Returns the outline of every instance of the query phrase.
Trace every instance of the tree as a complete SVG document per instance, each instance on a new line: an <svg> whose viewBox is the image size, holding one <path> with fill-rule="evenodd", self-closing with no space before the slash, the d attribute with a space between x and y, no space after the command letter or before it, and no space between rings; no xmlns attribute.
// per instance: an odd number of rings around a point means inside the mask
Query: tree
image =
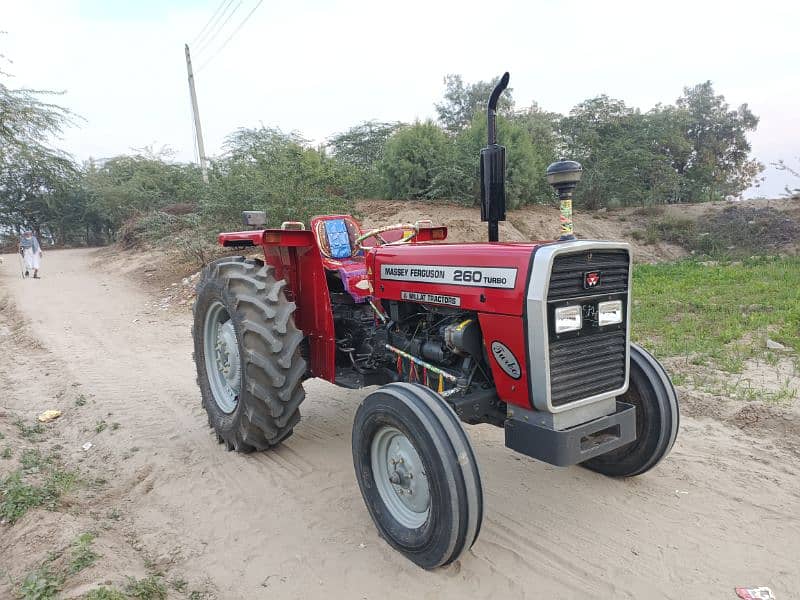
<svg viewBox="0 0 800 600"><path fill-rule="evenodd" d="M387 140L403 125L398 122L380 122L372 120L363 122L333 136L329 141L334 157L348 168L344 175L348 180L345 186L352 196L369 197L379 195L383 187L378 166L384 155Z"/></svg>
<svg viewBox="0 0 800 600"><path fill-rule="evenodd" d="M581 102L559 123L568 156L579 160L584 168L584 173L575 195L577 202L590 208L609 206L642 205L676 200L681 197L682 183L674 165L685 160L690 147L683 136L685 113L658 107L647 113L626 106L624 102L604 95Z"/></svg>
<svg viewBox="0 0 800 600"><path fill-rule="evenodd" d="M106 219L114 230L134 214L163 209L169 205L180 204L197 205L204 191L201 174L196 166L168 161L172 153L166 148L156 152L149 148L145 148L132 155L120 155L105 161L100 165L90 164L84 172L84 181L92 209Z"/></svg>
<svg viewBox="0 0 800 600"><path fill-rule="evenodd" d="M0 161L0 226L19 232L22 228L33 228L41 233L43 228L52 228L54 215L59 206L59 200L74 181L77 173L71 159L56 151L52 151L40 145L30 147L14 145L6 148Z"/></svg>
<svg viewBox="0 0 800 600"><path fill-rule="evenodd" d="M296 133L287 134L278 129L261 127L256 129L239 129L228 137L225 144L226 156L213 162L210 177L210 184L203 197L202 206L204 216L223 226L239 223L241 210L262 209L267 211L270 224L277 225L286 220L306 221L312 215L351 209L349 203L342 198L341 174L337 162L326 154L324 150L309 147L306 141Z"/></svg>
<svg viewBox="0 0 800 600"><path fill-rule="evenodd" d="M756 129L759 120L744 103L737 109L731 110L722 95L715 95L711 81L706 82L684 89L684 95L677 100L677 107L686 111L688 118L687 138L692 144L691 154L681 173L686 177L689 184L689 193L692 198L710 200L723 197L729 194L737 195L756 181L764 166L756 160L749 158L751 147L747 139L747 133Z"/></svg>
<svg viewBox="0 0 800 600"><path fill-rule="evenodd" d="M542 135L536 144L530 129L542 128L541 134L547 128L538 120L542 115L531 113L524 113L509 119L499 117L497 121L497 137L500 144L506 147L506 184L507 204L509 208L516 208L526 204L547 202L552 194L545 177L547 165L555 158L554 136ZM480 150L487 144L487 122L483 115L476 114L470 126L457 136L457 144L464 169L463 179L473 203L480 201L479 163Z"/></svg>
<svg viewBox="0 0 800 600"><path fill-rule="evenodd" d="M800 167L796 168L790 167L782 158L776 162L771 163L772 166L779 170L787 173L800 180ZM791 198L795 198L800 199L800 187L791 188L788 184L785 188L785 195Z"/></svg>
<svg viewBox="0 0 800 600"><path fill-rule="evenodd" d="M52 137L61 133L65 127L75 123L75 116L69 110L55 104L41 100L40 96L55 95L50 91L40 91L28 89L11 89L0 81L0 162L11 152L26 150L33 154L34 149L50 148L49 142Z"/></svg>
<svg viewBox="0 0 800 600"><path fill-rule="evenodd" d="M386 182L386 194L391 198L427 198L442 197L448 193L449 182L454 180L452 176L445 177L445 171L456 166L454 155L455 147L447 134L432 121L413 123L400 129L387 142L384 156L380 164L380 170Z"/></svg>
<svg viewBox="0 0 800 600"><path fill-rule="evenodd" d="M444 77L445 89L443 101L435 105L439 121L448 132L456 133L466 128L472 123L476 114L486 111L488 100L497 82L481 81L469 84L465 84L461 75L451 74ZM511 88L507 88L498 101L498 113L509 117L512 112L514 105Z"/></svg>

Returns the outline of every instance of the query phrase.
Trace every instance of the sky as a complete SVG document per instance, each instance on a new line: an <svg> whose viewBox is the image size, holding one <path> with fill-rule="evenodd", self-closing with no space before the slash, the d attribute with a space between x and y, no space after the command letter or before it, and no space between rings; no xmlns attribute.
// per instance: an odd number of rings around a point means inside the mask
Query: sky
<svg viewBox="0 0 800 600"><path fill-rule="evenodd" d="M777 0L768 3L671 0L667 2L527 0L457 1L297 0L0 0L0 53L11 59L0 68L12 75L8 86L62 91L57 101L85 118L81 125L65 132L61 145L78 159L105 158L147 146L172 148L181 161L196 157L183 44L190 43L207 156L219 154L226 135L239 127L275 126L300 133L317 143L363 120L410 121L435 117L434 103L443 96L445 74L461 74L466 81L494 79L508 69L517 106L536 102L544 109L563 113L587 98L604 93L647 111L657 103L673 103L685 87L710 79L733 108L745 102L762 121L750 137L754 156L766 165L781 159L800 167L800 46L797 42L800 2ZM788 174L768 167L764 184L745 195L779 196L787 184L798 185ZM228 7L208 31L217 35L198 36L219 7Z"/></svg>

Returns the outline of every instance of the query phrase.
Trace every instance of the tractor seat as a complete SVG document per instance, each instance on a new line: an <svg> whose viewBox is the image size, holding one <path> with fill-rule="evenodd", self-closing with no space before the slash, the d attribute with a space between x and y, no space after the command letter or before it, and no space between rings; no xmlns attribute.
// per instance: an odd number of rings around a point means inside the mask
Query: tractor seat
<svg viewBox="0 0 800 600"><path fill-rule="evenodd" d="M346 292L350 294L356 302L363 302L370 296L370 291L367 285L367 275L364 256L362 250L353 256L353 249L357 238L361 233L361 228L351 215L338 215L335 216L314 217L311 222L311 228L317 240L323 264L326 270L337 273Z"/></svg>
<svg viewBox="0 0 800 600"><path fill-rule="evenodd" d="M327 217L315 217L312 221L312 228L316 237L321 254L325 258L340 261L351 259L360 259L363 263L363 252L354 257L352 254L356 239L361 233L360 227L350 214Z"/></svg>

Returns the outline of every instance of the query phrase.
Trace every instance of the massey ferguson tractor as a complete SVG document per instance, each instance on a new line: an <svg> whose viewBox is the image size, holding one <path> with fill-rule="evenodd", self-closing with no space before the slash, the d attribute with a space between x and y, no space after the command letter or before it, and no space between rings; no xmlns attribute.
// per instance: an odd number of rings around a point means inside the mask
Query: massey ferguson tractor
<svg viewBox="0 0 800 600"><path fill-rule="evenodd" d="M218 235L221 245L248 253L261 246L264 260L230 256L208 265L198 286L194 310L194 353L203 405L220 443L239 452L271 449L288 438L299 424L304 380L315 376L346 388L372 387L357 410L351 436L356 480L379 535L413 562L427 570L453 562L476 541L483 518L483 492L476 456L461 423L488 423L504 429L507 448L557 466L579 465L611 477L626 477L644 474L666 456L675 441L679 423L678 399L666 371L650 354L630 341L632 251L626 243L577 240L572 233L571 197L582 171L578 162L562 160L547 167L547 177L561 199L561 238L514 244L498 241L498 222L505 219L505 150L495 139L496 105L509 80L506 72L488 100L489 144L481 153L481 219L488 222L488 243L445 243L448 229L423 222L393 224L365 231L351 215L316 216L308 224L287 221L278 229L254 229ZM257 227L266 223L266 214L247 211L244 223Z"/></svg>

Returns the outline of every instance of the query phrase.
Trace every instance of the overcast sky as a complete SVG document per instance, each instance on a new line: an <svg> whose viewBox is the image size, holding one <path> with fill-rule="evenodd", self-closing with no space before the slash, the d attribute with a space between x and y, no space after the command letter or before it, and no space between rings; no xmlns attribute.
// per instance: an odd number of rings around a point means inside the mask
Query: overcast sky
<svg viewBox="0 0 800 600"><path fill-rule="evenodd" d="M225 135L238 127L275 126L320 141L364 119L411 121L435 116L434 104L442 95L444 74L461 73L467 81L494 78L509 69L517 105L538 102L545 109L564 113L583 99L604 93L646 110L658 103L673 103L685 87L709 79L733 107L746 102L762 121L751 138L754 155L766 164L781 158L800 165L800 43L800 2L793 0L753 3L671 0L667 2L561 1L435 1L321 0L263 1L223 50L219 49L260 0L230 0L227 25L208 43L191 44L217 9L229 0L0 0L0 51L14 62L3 67L14 76L10 86L64 90L59 102L86 118L84 125L65 134L63 145L79 159L110 156L148 145L173 147L179 159L194 160L193 138L183 45L190 42L197 75L197 89L207 154L218 154ZM768 168L764 186L748 194L779 195L790 180L787 175Z"/></svg>

